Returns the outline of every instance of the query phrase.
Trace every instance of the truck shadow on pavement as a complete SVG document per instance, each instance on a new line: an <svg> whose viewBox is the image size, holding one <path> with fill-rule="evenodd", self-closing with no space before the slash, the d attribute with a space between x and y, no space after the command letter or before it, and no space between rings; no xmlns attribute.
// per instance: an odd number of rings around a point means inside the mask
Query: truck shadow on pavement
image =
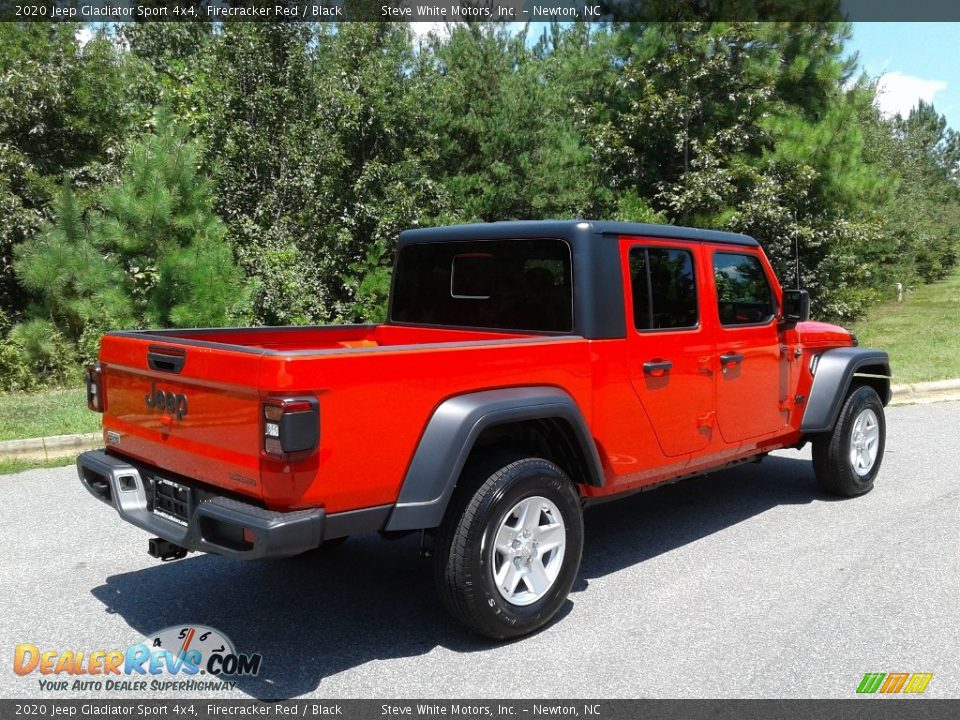
<svg viewBox="0 0 960 720"><path fill-rule="evenodd" d="M578 585L585 587L585 581L609 574L693 542L778 506L835 500L818 489L809 458L769 456L760 463L748 463L633 495L622 500L596 505L585 512L585 546Z"/></svg>
<svg viewBox="0 0 960 720"><path fill-rule="evenodd" d="M105 583L91 591L110 613L118 613L135 631L145 636L169 626L196 624L212 626L229 636L240 653L259 653L264 657L259 676L238 678L237 690L257 699L286 699L317 691L323 679L375 660L419 656L439 647L461 653L486 650L496 645L473 635L445 614L434 591L430 562L417 555L418 537L389 542L371 536L353 539L334 552L284 560L248 563L201 555L107 578ZM779 505L808 503L820 498L808 460L772 456L759 465L745 465L591 508L585 514L586 540L581 571L573 592L586 590L590 579L601 577L706 537ZM417 677L408 677L392 694L405 694L416 687ZM357 694L390 693L391 687L355 687ZM555 622L571 612L574 604L568 600Z"/></svg>

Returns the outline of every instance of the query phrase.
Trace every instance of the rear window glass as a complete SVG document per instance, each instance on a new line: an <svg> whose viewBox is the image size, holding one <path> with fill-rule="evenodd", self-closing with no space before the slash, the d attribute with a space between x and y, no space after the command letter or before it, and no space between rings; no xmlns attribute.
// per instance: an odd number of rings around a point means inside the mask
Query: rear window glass
<svg viewBox="0 0 960 720"><path fill-rule="evenodd" d="M690 251L675 249L635 247L631 249L629 259L632 285L635 328L639 330L664 330L696 327L698 321L698 312L696 288L692 257Z"/></svg>
<svg viewBox="0 0 960 720"><path fill-rule="evenodd" d="M507 240L424 243L408 245L401 249L398 260L393 295L391 320L400 323L542 332L571 332L573 328L571 263L569 246L563 241L551 239L511 239Z"/></svg>

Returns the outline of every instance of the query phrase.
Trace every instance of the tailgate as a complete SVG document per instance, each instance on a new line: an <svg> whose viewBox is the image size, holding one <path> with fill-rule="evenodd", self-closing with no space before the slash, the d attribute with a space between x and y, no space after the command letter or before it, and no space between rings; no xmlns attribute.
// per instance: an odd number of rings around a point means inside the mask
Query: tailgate
<svg viewBox="0 0 960 720"><path fill-rule="evenodd" d="M163 469L222 488L262 498L260 467L260 402L258 386L261 355L258 351L221 345L213 347L165 339L113 334L104 336L100 354L106 403L103 419L104 440L108 448Z"/></svg>

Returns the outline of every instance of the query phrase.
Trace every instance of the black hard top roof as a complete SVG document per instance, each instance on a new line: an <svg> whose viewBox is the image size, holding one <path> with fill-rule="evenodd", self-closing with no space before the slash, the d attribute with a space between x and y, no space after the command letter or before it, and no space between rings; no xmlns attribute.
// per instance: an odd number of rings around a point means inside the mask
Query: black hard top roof
<svg viewBox="0 0 960 720"><path fill-rule="evenodd" d="M567 238L589 234L596 235L618 236L629 235L721 243L754 247L759 245L754 238L739 233L665 225L593 220L527 220L487 223L466 224L406 230L400 234L400 244L462 240L556 237Z"/></svg>

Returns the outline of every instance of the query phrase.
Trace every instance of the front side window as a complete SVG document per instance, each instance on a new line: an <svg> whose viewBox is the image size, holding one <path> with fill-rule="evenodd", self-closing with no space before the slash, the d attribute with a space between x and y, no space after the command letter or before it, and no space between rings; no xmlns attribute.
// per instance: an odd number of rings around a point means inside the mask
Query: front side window
<svg viewBox="0 0 960 720"><path fill-rule="evenodd" d="M659 330L692 328L698 325L698 311L695 279L692 256L689 251L677 249L633 247L630 252L629 260L633 298L634 323L637 330Z"/></svg>
<svg viewBox="0 0 960 720"><path fill-rule="evenodd" d="M717 252L713 257L713 264L719 314L721 324L728 326L766 323L776 315L776 307L772 290L759 259L755 255Z"/></svg>
<svg viewBox="0 0 960 720"><path fill-rule="evenodd" d="M402 247L398 258L391 313L391 320L398 323L534 332L571 332L573 328L571 255L566 241L551 239L509 239L503 240L418 243Z"/></svg>

